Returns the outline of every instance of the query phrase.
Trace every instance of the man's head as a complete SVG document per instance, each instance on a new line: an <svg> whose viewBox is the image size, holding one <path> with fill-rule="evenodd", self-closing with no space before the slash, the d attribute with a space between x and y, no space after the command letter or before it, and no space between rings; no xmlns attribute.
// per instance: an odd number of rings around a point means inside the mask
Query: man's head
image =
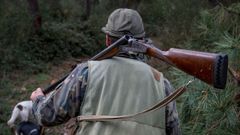
<svg viewBox="0 0 240 135"><path fill-rule="evenodd" d="M102 30L106 35L106 44L109 45L112 43L111 39L115 38L117 39L123 36L124 35L131 35L136 38L141 38L145 37L145 33L143 24L142 19L138 12L132 9L120 8L121 9L117 9L112 12L109 17L106 26L102 28Z"/></svg>

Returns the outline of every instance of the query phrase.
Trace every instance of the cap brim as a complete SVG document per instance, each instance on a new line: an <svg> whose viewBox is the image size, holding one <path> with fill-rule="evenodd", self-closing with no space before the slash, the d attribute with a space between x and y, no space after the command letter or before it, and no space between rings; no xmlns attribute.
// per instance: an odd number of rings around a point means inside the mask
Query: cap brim
<svg viewBox="0 0 240 135"><path fill-rule="evenodd" d="M120 36L119 35L114 33L110 31L105 27L102 27L101 30L103 32L106 34L107 34L114 37L122 37Z"/></svg>
<svg viewBox="0 0 240 135"><path fill-rule="evenodd" d="M102 27L101 30L103 33L107 34L108 33L106 27Z"/></svg>
<svg viewBox="0 0 240 135"><path fill-rule="evenodd" d="M120 32L116 32L108 30L106 27L102 27L101 30L103 32L106 34L107 34L114 37L119 37L119 38L123 36L123 35L127 35L125 34ZM142 33L133 35L134 38L141 38L145 37L145 32Z"/></svg>

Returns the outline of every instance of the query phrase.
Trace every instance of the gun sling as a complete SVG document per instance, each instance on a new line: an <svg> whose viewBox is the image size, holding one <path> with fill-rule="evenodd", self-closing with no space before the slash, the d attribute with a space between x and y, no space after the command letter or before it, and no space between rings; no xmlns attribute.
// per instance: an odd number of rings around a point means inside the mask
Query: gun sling
<svg viewBox="0 0 240 135"><path fill-rule="evenodd" d="M140 115L155 111L167 105L167 104L171 102L181 95L186 91L186 87L195 80L193 79L181 87L176 90L168 96L166 97L162 100L158 102L154 105L140 112L134 114L124 115L116 116L100 115L96 115L82 116L78 116L73 118L69 120L69 123L67 128L70 128L74 126L79 122L86 121L94 121L92 122L101 121L110 121L117 120L124 121L129 119L134 118Z"/></svg>

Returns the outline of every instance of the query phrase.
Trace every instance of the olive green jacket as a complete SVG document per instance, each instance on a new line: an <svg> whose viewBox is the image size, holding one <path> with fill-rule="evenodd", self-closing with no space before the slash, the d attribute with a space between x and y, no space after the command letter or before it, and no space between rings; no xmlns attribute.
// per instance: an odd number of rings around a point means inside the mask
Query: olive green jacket
<svg viewBox="0 0 240 135"><path fill-rule="evenodd" d="M142 62L131 59L118 57L113 57L115 58L99 61L89 61L88 64L89 72L88 77L88 84L83 102L80 111L81 116L88 115L123 115L137 113L151 106L157 102L165 97L164 86L164 79L162 73L159 72L152 68L148 65ZM140 116L136 118L124 121L98 122L81 122L78 134L85 135L164 135L166 130L165 127L165 108Z"/></svg>
<svg viewBox="0 0 240 135"><path fill-rule="evenodd" d="M86 63L82 63L77 66L70 74L64 82L56 88L56 90L46 96L39 96L35 102L34 100L33 109L33 113L35 117L39 124L46 127L55 126L65 123L71 118L81 115L82 111L81 112L81 108L87 107L81 102L86 102L85 93L86 89L89 95L89 85L91 85L93 81L93 76L91 76L93 67L90 67L92 62L88 62ZM129 72L125 77L120 79L122 80L118 80L113 76L111 82L118 81L113 85L119 85L127 78L131 79L129 82L143 86L150 83L145 79L146 73L152 74L149 70L149 66L141 62L137 62L137 59L132 59L136 62L133 63L138 63L139 67L135 65L136 72ZM176 107L176 102L172 102L166 105L165 112L165 119L166 135L180 135L179 120L178 115ZM128 112L130 113L134 112L134 108L137 106L141 110L146 108L141 108L137 105L138 101L140 103L147 101L149 104L149 99L145 92L140 92L136 91L135 96L131 94L131 98L128 98L128 94L125 93L125 97L121 103L123 109L126 101L131 99L135 102L135 106L132 102L131 108L132 112ZM166 78L158 76L158 72L152 70L157 80L164 78L164 93L167 97L173 90L173 89L170 83ZM114 65L111 69L104 68L103 73L107 71L112 74L115 67ZM147 72L146 71L138 73L142 65L147 68ZM126 68L134 67L130 65L126 65L122 68L115 69L120 71ZM131 78L132 77L138 78L138 81L133 82ZM117 93L112 93L112 96L116 96L119 91L116 90ZM155 118L160 120L160 114ZM140 130L142 129L140 125L136 127ZM122 111L122 113L127 113L126 111ZM94 77L99 78L98 75ZM101 97L105 97L102 94ZM92 82L87 82L91 80ZM89 69L91 72L89 73ZM87 76L89 75L92 77Z"/></svg>

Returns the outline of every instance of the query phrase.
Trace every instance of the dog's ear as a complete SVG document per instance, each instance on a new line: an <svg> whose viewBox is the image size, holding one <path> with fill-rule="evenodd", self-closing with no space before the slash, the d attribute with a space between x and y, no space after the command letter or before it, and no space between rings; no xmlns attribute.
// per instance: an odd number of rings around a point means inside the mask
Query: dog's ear
<svg viewBox="0 0 240 135"><path fill-rule="evenodd" d="M16 106L21 112L23 110L23 106L20 104Z"/></svg>

